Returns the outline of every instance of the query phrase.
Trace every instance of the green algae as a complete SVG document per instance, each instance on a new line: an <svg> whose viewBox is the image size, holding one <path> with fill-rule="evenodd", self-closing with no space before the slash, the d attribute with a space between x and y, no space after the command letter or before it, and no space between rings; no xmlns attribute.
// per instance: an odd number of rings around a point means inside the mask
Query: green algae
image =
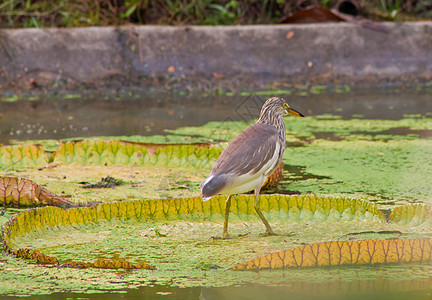
<svg viewBox="0 0 432 300"><path fill-rule="evenodd" d="M0 101L7 102L17 102L19 99L20 98L16 95L11 95L9 96L2 96L0 97Z"/></svg>
<svg viewBox="0 0 432 300"><path fill-rule="evenodd" d="M104 202L110 202L125 199L134 199L138 200L180 197L190 197L199 195L199 184L212 168L209 164L201 168L185 167L171 168L153 167L149 166L145 167L133 165L131 166L91 166L72 164L71 165L59 164L40 169L28 169L16 171L10 170L7 174L11 176L17 176L31 178L49 190L60 195L70 195L70 200L76 203L86 203L91 201ZM86 189L82 188L82 182L92 183L96 183L106 176L111 176L116 178L125 182L127 184L110 189Z"/></svg>
<svg viewBox="0 0 432 300"><path fill-rule="evenodd" d="M0 273L4 284L0 287L2 295L37 295L50 294L54 292L93 293L109 292L114 293L127 289L138 289L144 287L171 286L184 288L201 286L206 289L217 288L217 291L226 290L234 286L248 290L255 285L259 285L261 289L253 289L253 291L262 293L266 286L275 287L283 292L279 295L285 297L287 293L294 293L300 296L309 295L370 295L374 293L389 293L430 290L430 274L432 270L432 266L426 265L406 265L386 266L327 269L316 271L294 269L287 271L281 270L257 273L251 272L236 272L211 269L207 271L198 269L188 270L187 277L173 277L169 271L150 271L142 270L127 272L114 272L110 270L72 269L51 268L35 265L28 266L24 263L18 264L11 260L7 260L8 272ZM224 294L230 298L239 294L227 292L218 294L220 299ZM4 270L4 265L0 265L0 272ZM249 293L242 292L243 297ZM114 298L118 295L110 296Z"/></svg>
<svg viewBox="0 0 432 300"><path fill-rule="evenodd" d="M223 220L219 218L213 222L192 223L156 222L149 224L108 224L72 229L69 244L64 232L53 232L36 241L31 239L21 242L36 243L50 253L58 255L67 260L91 248L91 258L122 257L137 261L150 255L152 262L165 261L156 272L143 270L126 272L115 272L107 270L83 270L51 268L28 263L0 254L0 280L5 283L0 289L0 294L26 295L47 294L56 291L93 292L150 286L157 284L182 287L201 286L224 286L248 284L291 286L313 284L339 282L343 286L354 280L360 287L362 281L377 282L394 280L402 286L411 280L412 288L430 279L431 266L393 266L366 268L343 268L335 270L261 272L257 274L236 274L224 270L236 262L258 256L258 251L268 252L285 247L329 239L348 239L360 232L373 232L362 235L368 238L383 238L382 231L401 231L404 237L429 236L430 225L417 226L398 224L389 225L374 221L325 222L311 221L276 221L275 227L285 228L284 236L262 239L257 237L263 230L259 222L233 220L231 230L236 237L232 242L209 239L220 234ZM284 158L284 164L295 166L308 176L286 172L280 187L282 191L290 193L351 196L375 201L381 208L388 209L411 202L431 203L432 150L431 142L432 119L417 115L409 115L399 120L372 120L359 118L347 120L331 114L302 119L290 118L286 120L288 145ZM211 165L175 168L128 166L82 166L61 164L52 168L9 170L13 174L26 176L42 183L55 192L73 195L75 201L101 200L107 202L123 199L139 199L198 196L198 184L209 172ZM202 127L188 127L167 131L167 136L139 137L121 137L135 142L227 142L251 123L229 122L212 122ZM106 191L84 190L79 187L79 181L95 182L108 175L124 180L129 184ZM240 247L238 257L228 255L224 260L220 258L235 242L246 247ZM49 141L46 151L54 151L56 141ZM13 215L14 211L6 208L6 214ZM390 234L385 238L396 238L398 234ZM173 272L174 267L180 267L182 272ZM189 239L181 235L185 232L190 233ZM198 233L203 235L194 239L192 235ZM399 134L397 128L407 128ZM55 244L59 238L66 242ZM177 243L168 241L178 237ZM247 237L237 237L248 232ZM0 216L0 223L7 219ZM178 256L170 259L173 252ZM82 239L82 244L73 242Z"/></svg>
<svg viewBox="0 0 432 300"><path fill-rule="evenodd" d="M173 221L142 223L104 223L82 227L76 229L72 228L62 231L54 231L41 235L29 236L20 240L16 247L22 248L31 246L46 254L57 257L62 263L79 259L90 261L105 259L122 259L135 263L146 261L150 264L156 266L158 272L171 272L173 277L186 276L204 263L226 269L243 262L273 252L292 248L303 243L310 243L335 239L344 240L348 239L347 233L361 231L384 230L388 227L379 222L362 222L356 221L334 222L326 222L324 227L321 222L314 221L304 222L273 222L274 226L281 236L266 238L258 237L263 229L257 220L240 222L234 220L230 225L230 229L234 238L225 240L211 238L218 235L222 230L221 222L177 222ZM404 231L408 228L396 226L390 228ZM156 231L164 232L165 237L157 235ZM290 231L296 232L296 237L289 236ZM404 236L411 235L407 232Z"/></svg>
<svg viewBox="0 0 432 300"><path fill-rule="evenodd" d="M216 287L255 283L263 285L288 287L297 282L302 286L306 284L323 284L329 281L337 281L355 274L362 279L377 280L377 284L383 280L382 276L374 277L377 267L364 268L339 268L335 270L317 269L312 272L308 270L294 270L279 272L262 272L258 277L253 273L238 273L226 270L234 265L272 252L315 242L331 240L350 240L354 237L359 238L396 238L403 232L402 238L409 238L419 235L430 236L429 224L419 226L415 228L410 225L388 224L370 214L358 219L347 218L342 215L337 219L329 218L325 222L316 214L304 214L300 211L296 214L302 218L285 219L273 214L267 216L280 236L260 237L263 227L256 216L247 219L241 214L233 213L230 219L230 231L233 238L228 240L212 239L221 232L223 216L219 213L209 220L179 214L177 218L172 220L139 218L112 218L85 225L76 224L57 226L55 222L44 230L35 230L14 239L14 247L23 248L29 247L38 249L46 254L58 257L61 262L75 261L79 259L91 260L110 259L123 259L133 262L145 261L158 267L155 271L143 270L108 272L104 270L81 270L54 268L21 263L8 257L0 258L0 277L9 283L0 288L0 293L33 295L48 293L53 289L57 291L71 290L75 292L89 292L159 285L169 285L175 287L197 287L201 286ZM49 210L64 212L61 208L39 208L40 214ZM399 269L415 270L420 267L415 265L409 267L399 266ZM306 213L307 196L301 206ZM22 283L23 276L30 282L26 286ZM29 290L28 287L36 287L46 285L37 290ZM422 273L412 278L423 280ZM356 201L349 201L352 207L357 207ZM422 265L420 270L429 270L427 265ZM403 280L414 280L410 277L405 276ZM14 277L10 276L9 270L14 273ZM153 204L162 204L159 200ZM300 289L296 292L306 292ZM224 203L222 197L219 202ZM15 289L10 288L13 283Z"/></svg>
<svg viewBox="0 0 432 300"><path fill-rule="evenodd" d="M284 163L288 165L300 166L305 172L312 174L319 179L296 180L289 180L291 174L287 173L281 184L281 190L293 193L333 194L363 197L385 204L400 204L419 201L432 204L432 183L426 179L432 177L432 119L422 116L411 116L398 120L380 120L358 119L343 120L339 115L321 115L302 119L296 118L290 118L286 120L288 146L284 156ZM202 137L207 137L210 141L215 139L228 141L249 125L239 122L222 123L212 122L200 128L184 127L174 132L185 135L199 132ZM319 138L318 132L323 133L324 138ZM217 128L223 129L215 135ZM298 147L289 147L294 144Z"/></svg>
<svg viewBox="0 0 432 300"><path fill-rule="evenodd" d="M305 244L329 240L351 240L355 233L363 233L363 237L372 238L394 238L398 236L397 232L404 232L403 237L414 237L423 231L423 236L430 236L429 227L415 228L398 224L388 224L379 220L329 221L322 221L311 218L301 221L271 219L272 225L282 235L263 238L258 236L263 229L257 218L246 221L239 218L234 214L230 224L232 239L224 240L211 238L220 233L222 228L222 215L211 221L176 221L158 220L145 222L134 220L124 221L114 220L81 226L53 228L52 230L22 236L17 242L16 247L32 247L37 248L48 254L58 256L62 261L76 260L78 256L87 259L126 259L133 262L145 260L158 266L156 271L142 270L124 271L94 270L88 269L82 270L46 267L30 264L2 255L0 259L0 278L8 283L0 287L0 294L21 295L47 294L53 291L69 291L87 293L159 285L168 285L174 287L225 287L235 285L256 284L289 288L298 293L319 293L319 286L331 282L339 281L345 285L354 279L359 286L365 279L370 284L354 292L358 293L370 293L369 289L380 288L383 280L393 280L400 283L405 282L407 290L420 287L416 281L423 282L429 277L431 269L429 265L340 268L333 269L297 270L255 273L226 271L233 265L272 252ZM336 286L327 291L334 293L339 292ZM311 285L312 290L302 290L306 285ZM412 280L411 284L407 284L406 280ZM379 232L387 232L385 236Z"/></svg>
<svg viewBox="0 0 432 300"><path fill-rule="evenodd" d="M403 226L387 226L378 221L363 222L359 221L326 222L312 221L291 222L287 221L272 221L281 236L262 239L259 235L263 230L256 217L253 221L240 221L233 220L229 226L234 238L225 240L211 238L219 235L222 230L221 222L192 222L160 221L144 223L136 222L120 223L116 222L95 224L77 228L72 228L62 231L52 231L44 234L28 236L19 240L16 246L20 248L31 246L40 250L46 254L58 257L60 261L65 262L79 258L91 261L101 259L123 259L136 263L144 261L157 266L157 270L165 271L169 270L181 273L185 268L191 270L203 262L226 269L236 264L258 257L267 253L291 248L304 243L308 244L328 240L349 240L354 232L368 232L355 238L394 238L398 236L397 231L404 231L403 237L418 237L420 229L413 230ZM395 232L385 235L378 232L390 232L389 228ZM289 232L295 232L295 236L291 236Z"/></svg>
<svg viewBox="0 0 432 300"><path fill-rule="evenodd" d="M418 140L406 141L394 140L385 142L377 141L329 141L323 140L315 141L306 147L298 148L290 148L286 150L284 161L288 164L292 164L304 166L305 170L310 173L325 177L328 179L309 179L302 181L283 181L282 188L300 193L355 195L359 197L365 197L385 203L390 200L395 204L401 204L409 202L419 202L432 203L430 196L432 192L432 182L428 180L432 175L432 140Z"/></svg>
<svg viewBox="0 0 432 300"><path fill-rule="evenodd" d="M431 153L432 119L420 115L409 116L399 120L343 119L339 116L326 114L307 118L286 118L288 148L287 146L283 163L301 169L302 175L286 172L280 187L283 192L306 194L304 193L343 195L366 198L384 205L395 205L419 201L430 203L431 184L425 179L431 176ZM120 137L121 139L136 142L222 142L216 146L221 149L240 132L252 123L227 121L225 122L211 122L201 127L186 127L167 131L167 136L158 136L144 137L140 136ZM191 192L210 170L212 164L210 160L206 163L193 166L182 166L185 176L183 183L189 179L195 182L182 190ZM166 176L160 183L161 189L154 188L147 195L152 198L159 196L166 197L172 196L170 187L176 186L181 189L182 185L172 181L176 171L158 177L159 170L155 168L153 180ZM36 141L46 147L46 151L55 151L58 147L57 141ZM55 184L39 176L37 171L28 169L23 171L31 178L39 178L46 184ZM101 176L84 179L92 182L108 175L114 176L108 168ZM145 181L119 177L122 179L139 185ZM62 184L69 186L67 179L56 184L60 190ZM72 186L64 191L69 194L74 194ZM125 197L132 198L136 196L133 192ZM191 178L190 173L197 177ZM190 196L190 192L183 195ZM146 169L152 170L148 165ZM123 197L119 194L117 199ZM61 179L60 173L57 178Z"/></svg>
<svg viewBox="0 0 432 300"><path fill-rule="evenodd" d="M423 132L428 136L432 136L432 119L424 117L411 117L398 120L378 120L357 118L346 120L337 115L326 114L312 117L300 118L287 118L285 122L286 123L287 137L295 138L320 139L315 137L314 133L319 132L333 133L337 137L344 140L349 140L358 141L371 139L376 141L388 139L386 138L405 140L411 140L415 137L419 138L419 134ZM212 122L200 127L184 127L173 130L167 130L168 137L175 136L190 136L190 141L197 142L202 142L216 140L228 142L253 122L246 123L235 121L226 121L224 122ZM407 128L407 133L403 132L398 134L397 129L395 133L387 132L391 129Z"/></svg>
<svg viewBox="0 0 432 300"><path fill-rule="evenodd" d="M345 140L385 140L389 138L402 140L418 138L423 131L426 138L431 136L432 124L432 118L417 115L413 116L411 115L399 120L380 120L357 118L345 120L340 116L327 114L303 118L287 118L286 122L287 134L288 138L294 138L321 139L316 137L313 133L320 132L333 133L335 137ZM166 135L138 136L102 136L96 138L103 139L116 139L133 142L150 143L191 143L210 142L214 141L219 142L227 142L231 140L239 133L254 122L227 121L221 122L210 122L203 126L197 127L183 127L173 130L166 130ZM23 144L25 143L42 144L47 151L55 151L58 146L58 141L54 140L34 140L25 142L16 140L13 144ZM62 140L63 141L71 141L85 139L81 137L75 137ZM397 129L405 129L399 133ZM392 134L391 130L395 130Z"/></svg>

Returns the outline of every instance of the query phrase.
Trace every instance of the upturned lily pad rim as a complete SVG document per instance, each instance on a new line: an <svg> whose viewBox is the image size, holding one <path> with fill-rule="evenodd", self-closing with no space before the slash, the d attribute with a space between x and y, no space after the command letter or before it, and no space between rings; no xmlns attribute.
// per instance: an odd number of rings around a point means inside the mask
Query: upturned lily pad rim
<svg viewBox="0 0 432 300"><path fill-rule="evenodd" d="M222 219L225 197L220 196L204 203L200 197L158 200L143 200L103 203L93 207L70 208L66 209L50 206L32 209L28 210L13 217L2 227L2 235L7 251L15 256L34 260L39 263L81 268L86 267L119 268L146 268L151 269L155 267L144 262L136 264L132 264L128 262L111 261L83 262L70 262L64 265L56 258L42 253L38 250L29 248L21 249L15 247L14 240L23 235L31 235L33 231L63 228L68 226L85 225L102 221L110 221L114 219L124 221L134 219L140 222L148 220L167 220L196 221L211 220L215 215L219 215L218 220ZM291 196L274 194L261 196L262 204L263 212L273 218L278 217L271 208L270 202L281 210L287 209L288 214L293 210L296 215L307 218L322 220L322 208L331 203L340 211L339 217L344 218L343 212L347 213L353 208L353 218L370 219L376 219L387 222L383 214L378 210L374 204L363 200L340 198L323 198L311 196ZM234 198L232 215L242 218L249 218L249 214L254 216L253 203L253 195L241 195ZM281 203L298 203L289 208ZM363 211L363 215L356 215L359 211ZM335 217L334 212L330 220ZM327 211L330 217L331 212Z"/></svg>

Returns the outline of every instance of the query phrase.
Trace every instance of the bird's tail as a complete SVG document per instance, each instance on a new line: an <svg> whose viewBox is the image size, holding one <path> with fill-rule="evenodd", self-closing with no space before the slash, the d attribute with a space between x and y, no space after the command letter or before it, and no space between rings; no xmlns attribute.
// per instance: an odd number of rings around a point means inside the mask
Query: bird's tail
<svg viewBox="0 0 432 300"><path fill-rule="evenodd" d="M200 187L202 192L202 196L204 201L210 200L213 196L217 194L226 186L227 180L227 176L225 175L217 175L215 176L211 175L205 180L200 184Z"/></svg>
<svg viewBox="0 0 432 300"><path fill-rule="evenodd" d="M207 201L211 199L212 197L213 196L205 197L202 195L203 201Z"/></svg>

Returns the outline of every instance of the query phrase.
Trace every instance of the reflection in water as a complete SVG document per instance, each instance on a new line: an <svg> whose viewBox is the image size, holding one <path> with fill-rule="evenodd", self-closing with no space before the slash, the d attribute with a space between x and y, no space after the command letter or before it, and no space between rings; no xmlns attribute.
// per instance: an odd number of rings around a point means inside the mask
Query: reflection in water
<svg viewBox="0 0 432 300"><path fill-rule="evenodd" d="M354 299L383 300L412 300L429 299L428 284L431 285L431 280L422 281L418 280L396 281L392 279L384 279L382 280L354 280L350 282L338 281L323 283L301 282L293 282L291 286L270 287L259 285L248 285L239 287L209 288L202 288L200 298L204 300L236 300L240 299L251 300L285 299L296 300L331 300ZM409 290L402 290L400 287L408 285L422 289L415 291Z"/></svg>
<svg viewBox="0 0 432 300"><path fill-rule="evenodd" d="M395 280L392 278L372 278L369 280L354 280L350 281L340 280L336 280L323 283L299 281L288 284L284 286L275 286L271 287L257 284L250 284L239 286L217 287L201 287L185 288L161 286L145 287L129 290L115 291L108 293L85 294L79 293L57 293L49 295L32 296L31 299L40 300L63 299L83 299L102 300L125 299L147 299L202 300L260 300L279 299L302 300L342 300L346 299L391 300L423 300L430 299L430 286L432 283L432 279L419 278L415 280Z"/></svg>
<svg viewBox="0 0 432 300"><path fill-rule="evenodd" d="M209 96L189 95L155 95L143 94L101 95L82 95L78 98L68 99L57 97L48 97L34 101L23 100L15 102L0 102L0 143L8 144L11 139L23 140L40 139L58 139L76 137L101 136L142 135L163 134L165 129L173 129L184 126L199 126L211 121L237 120L248 121L257 118L262 104L268 97L255 95L247 96L236 96L214 95ZM431 92L408 92L390 93L384 90L368 90L343 94L326 94L306 96L282 95L292 106L308 115L316 115L328 113L340 115L344 118L360 117L374 119L400 119L405 114L424 114L432 111Z"/></svg>

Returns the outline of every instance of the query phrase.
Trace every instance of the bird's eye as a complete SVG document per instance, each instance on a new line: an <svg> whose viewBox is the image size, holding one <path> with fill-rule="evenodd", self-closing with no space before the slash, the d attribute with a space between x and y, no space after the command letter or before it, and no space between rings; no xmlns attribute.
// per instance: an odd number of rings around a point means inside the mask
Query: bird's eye
<svg viewBox="0 0 432 300"><path fill-rule="evenodd" d="M284 109L288 109L289 107L290 106L286 103L283 104Z"/></svg>

